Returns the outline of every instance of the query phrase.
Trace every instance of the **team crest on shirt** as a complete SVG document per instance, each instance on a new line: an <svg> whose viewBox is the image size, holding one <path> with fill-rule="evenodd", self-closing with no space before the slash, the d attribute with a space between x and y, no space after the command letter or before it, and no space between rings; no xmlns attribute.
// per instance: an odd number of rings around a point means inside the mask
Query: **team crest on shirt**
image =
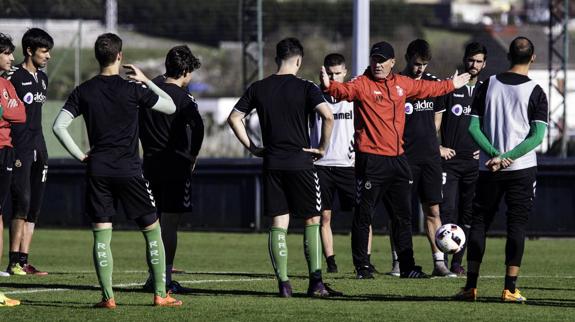
<svg viewBox="0 0 575 322"><path fill-rule="evenodd" d="M45 91L47 88L45 81L42 79L42 86Z"/></svg>
<svg viewBox="0 0 575 322"><path fill-rule="evenodd" d="M20 160L18 159L16 159L15 162L15 167L19 167L18 168L22 166L22 164Z"/></svg>
<svg viewBox="0 0 575 322"><path fill-rule="evenodd" d="M396 85L396 88L398 96L400 96L400 97L404 95L404 91L403 88L398 85Z"/></svg>
<svg viewBox="0 0 575 322"><path fill-rule="evenodd" d="M367 180L364 185L364 186L366 190L370 190L372 187L372 185L370 181L368 180Z"/></svg>
<svg viewBox="0 0 575 322"><path fill-rule="evenodd" d="M9 100L9 95L6 89L3 89L2 96L5 98L3 99Z"/></svg>

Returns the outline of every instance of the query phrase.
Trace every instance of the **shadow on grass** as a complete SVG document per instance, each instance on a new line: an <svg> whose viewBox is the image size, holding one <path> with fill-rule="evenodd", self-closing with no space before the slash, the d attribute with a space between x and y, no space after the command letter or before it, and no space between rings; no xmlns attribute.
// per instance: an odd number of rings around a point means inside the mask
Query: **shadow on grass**
<svg viewBox="0 0 575 322"><path fill-rule="evenodd" d="M94 310L93 306L95 303L84 302L62 301L42 301L26 300L22 300L22 305L26 306L31 305L29 306L52 307L70 308L77 309L87 309ZM151 307L151 304L118 304L118 307Z"/></svg>
<svg viewBox="0 0 575 322"><path fill-rule="evenodd" d="M553 291L575 291L575 288L569 287L566 288L556 287L551 288L547 287L529 287L523 286L522 285L521 290L525 289L528 290L534 290Z"/></svg>
<svg viewBox="0 0 575 322"><path fill-rule="evenodd" d="M367 294L365 295L357 295L323 298L323 300L334 301L376 301L399 302L457 302L449 297L431 296L407 296L392 294ZM531 299L522 305L531 306L560 307L571 308L575 308L575 300L568 299L564 300L550 299ZM494 303L504 305L521 305L521 303L510 303L502 302L499 297L483 297L478 299L475 303ZM466 302L470 305L473 305L473 302Z"/></svg>
<svg viewBox="0 0 575 322"><path fill-rule="evenodd" d="M51 290L49 289L58 290L83 291L99 291L102 289L98 286L91 285L71 284L58 284L54 283L50 284L19 283L13 282L11 283L0 283L0 287L5 288L21 289L25 290L29 289L30 290ZM114 292L144 293L152 293L152 292L145 290L140 286L134 286L130 287L113 287ZM23 292L22 294L27 294Z"/></svg>

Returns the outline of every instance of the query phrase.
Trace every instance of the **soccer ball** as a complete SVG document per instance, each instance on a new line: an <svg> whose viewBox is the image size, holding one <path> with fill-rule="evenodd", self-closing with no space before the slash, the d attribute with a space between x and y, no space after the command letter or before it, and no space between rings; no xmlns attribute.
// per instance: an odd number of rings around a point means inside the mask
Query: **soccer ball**
<svg viewBox="0 0 575 322"><path fill-rule="evenodd" d="M466 241L466 237L464 231L458 226L454 224L445 224L439 228L436 232L435 237L435 241L436 245L441 251L445 253L452 254L459 252L463 247Z"/></svg>

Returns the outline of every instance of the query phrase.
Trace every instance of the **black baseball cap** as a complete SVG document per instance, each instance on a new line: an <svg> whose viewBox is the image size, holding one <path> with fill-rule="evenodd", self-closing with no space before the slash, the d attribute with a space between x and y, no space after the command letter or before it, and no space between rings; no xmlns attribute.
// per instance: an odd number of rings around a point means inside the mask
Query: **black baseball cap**
<svg viewBox="0 0 575 322"><path fill-rule="evenodd" d="M377 43L373 45L370 51L370 57L375 55L380 56L386 59L387 60L388 59L395 58L394 51L393 47L388 43L384 41Z"/></svg>

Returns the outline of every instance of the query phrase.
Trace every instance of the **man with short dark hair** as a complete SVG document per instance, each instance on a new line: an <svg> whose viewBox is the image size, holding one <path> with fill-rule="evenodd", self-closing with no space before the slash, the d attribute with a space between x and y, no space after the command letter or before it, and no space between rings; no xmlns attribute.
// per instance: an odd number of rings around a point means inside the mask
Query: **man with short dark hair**
<svg viewBox="0 0 575 322"><path fill-rule="evenodd" d="M19 98L25 103L26 117L26 123L12 125L12 134L15 156L15 160L11 190L13 212L10 231L10 247L8 273L15 275L47 275L48 273L37 269L27 262L35 226L41 209L48 171L48 157L46 145L42 130L42 107L47 98L48 78L43 71L51 57L50 52L54 44L52 37L44 30L37 28L31 28L25 32L22 38L22 48L25 60L6 75L14 86Z"/></svg>
<svg viewBox="0 0 575 322"><path fill-rule="evenodd" d="M532 210L536 184L537 158L534 150L542 141L547 127L548 117L548 103L543 89L527 76L531 65L536 57L533 44L527 37L517 37L510 44L508 56L511 66L508 71L491 77L478 88L472 106L469 132L480 147L479 177L473 207L473 214L468 246L468 268L466 286L454 297L459 300L475 301L477 297L477 283L481 264L485 250L486 234L497 212L501 200L504 196L507 207L507 238L505 250L506 258L506 271L504 288L501 298L503 302L525 302L526 298L521 295L516 285L525 245L525 232L529 216Z"/></svg>
<svg viewBox="0 0 575 322"><path fill-rule="evenodd" d="M186 89L192 78L192 73L201 67L199 59L195 57L187 45L175 46L167 53L165 61L165 74L154 78L153 82L161 89L170 95L176 106L175 114L168 115L148 109L141 110L139 115L140 127L140 138L144 152L143 169L144 175L150 182L161 223L162 237L166 252L166 288L173 293L183 293L191 291L172 279L172 271L177 245L177 230L179 221L183 213L192 213L191 192L191 186L192 174L204 135L204 126L195 99ZM153 277L151 273L145 285L145 289L153 289Z"/></svg>
<svg viewBox="0 0 575 322"><path fill-rule="evenodd" d="M354 184L355 180L354 173L355 153L353 148L354 138L353 103L345 101L339 101L328 95L324 95L334 116L334 126L329 144L324 157L314 163L320 180L322 205L321 222L321 235L324 253L326 260L328 273L334 273L338 271L334 251L331 224L332 213L336 195L339 199L341 210L352 210L355 203L355 197ZM330 79L343 82L347 74L346 62L343 55L336 53L330 53L324 59L324 66ZM312 147L318 147L321 136L321 130L322 118L318 113L312 125L311 134Z"/></svg>
<svg viewBox="0 0 575 322"><path fill-rule="evenodd" d="M441 225L439 206L442 200L442 176L441 159L439 151L439 145L436 134L435 115L445 110L443 98L422 97L405 100L405 123L404 142L405 154L411 170L413 180L412 193L420 202L425 218L424 228L431 249L434 268L432 272L432 276L453 277L457 276L446 267L444 260L444 253L439 250L435 244L435 232ZM440 81L437 77L425 71L432 57L429 43L422 39L416 39L409 44L405 55L406 65L401 74L415 80ZM395 261L391 275L399 275L399 267Z"/></svg>
<svg viewBox="0 0 575 322"><path fill-rule="evenodd" d="M160 89L133 65L123 65L128 71L129 82L118 75L122 59L122 40L115 34L109 33L98 36L95 45L95 54L100 66L100 73L74 89L55 121L53 128L55 135L72 156L87 164L87 172L86 211L92 223L94 240L93 257L97 275L102 291L102 301L96 304L96 308L112 309L116 307L112 284L113 260L111 248L112 228L112 218L117 211L117 205L122 204L124 212L128 218L134 220L141 230L146 241L146 258L154 279L154 306L179 306L183 304L166 293L165 276L165 253L154 199L147 180L143 178L141 163L138 153L138 114L140 109L150 108L166 114L173 114L176 110L175 104L169 95ZM85 121L91 149L87 155L77 146L67 130L73 119L81 115Z"/></svg>
<svg viewBox="0 0 575 322"><path fill-rule="evenodd" d="M411 185L412 177L403 149L403 137L405 122L405 114L404 107L406 99L430 97L443 95L465 85L470 77L466 74L455 75L453 79L439 82L423 80L417 81L405 76L394 74L392 70L395 64L394 48L387 42L379 42L372 46L370 53L370 66L363 74L348 82L342 83L330 80L324 67L322 67L322 82L326 93L340 100L353 101L355 114L356 188L358 203L355 208L352 230L352 243L353 259L358 279L373 278L369 265L368 250L369 233L373 214L378 203L385 199L390 206L390 214L394 229L392 235L397 251L400 269L400 278L428 278L420 266L416 266L413 251L411 225Z"/></svg>
<svg viewBox="0 0 575 322"><path fill-rule="evenodd" d="M470 135L468 130L471 117L470 115L472 102L477 93L476 88L482 84L478 77L486 64L487 49L481 43L473 42L466 46L463 60L464 70L472 76L467 85L445 96L445 112L436 114L436 123L441 140L440 153L442 158L443 178L443 200L440 206L443 223L457 223L468 238L472 217L472 205L478 173L479 147ZM465 275L465 268L461 265L465 251L465 244L462 250L453 255L450 267L450 271L459 276Z"/></svg>
<svg viewBox="0 0 575 322"><path fill-rule="evenodd" d="M272 218L272 224L269 234L269 252L277 278L280 297L292 297L292 290L287 271L287 259L288 251L286 238L290 217L305 219L304 248L309 271L309 284L307 294L313 297L324 297L336 294L323 283L321 267L322 259L320 231L321 192L318 176L313 163L324 156L328 147L333 126L333 115L318 86L309 81L298 78L296 75L301 66L304 53L303 47L296 38L285 38L276 45L276 61L278 68L276 73L251 85L235 106L228 119L230 126L240 141L251 153L264 159L263 187L264 197L264 214ZM254 109L258 112L264 147L256 147L248 135L242 119ZM317 148L310 148L309 123L315 111L322 117L321 137Z"/></svg>

